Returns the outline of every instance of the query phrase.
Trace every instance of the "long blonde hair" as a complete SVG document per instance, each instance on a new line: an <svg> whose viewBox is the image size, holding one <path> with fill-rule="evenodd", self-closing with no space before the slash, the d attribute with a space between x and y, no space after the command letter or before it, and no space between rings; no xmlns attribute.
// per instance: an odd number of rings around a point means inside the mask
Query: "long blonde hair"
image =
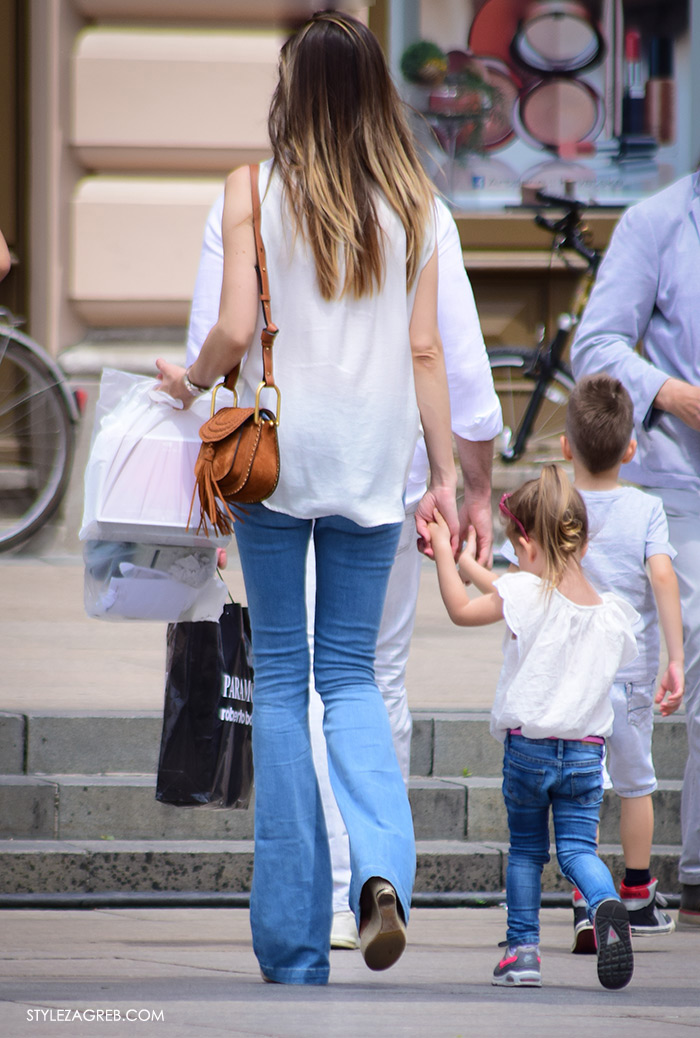
<svg viewBox="0 0 700 1038"><path fill-rule="evenodd" d="M381 287L384 271L382 231L377 217L376 194L378 189L398 215L406 233L407 286L414 284L434 199L431 185L421 166L403 110L376 37L360 21L339 12L319 12L286 43L280 54L279 80L271 105L268 124L274 159L273 167L279 173L290 218L312 249L321 296L328 300L347 294L358 299ZM341 285L341 256L344 263L344 277Z"/></svg>
<svg viewBox="0 0 700 1038"><path fill-rule="evenodd" d="M506 514L512 513L506 525L506 534L513 540L522 535L523 529L528 537L532 537L543 550L545 565L542 577L545 587L550 590L558 586L571 559L580 562L580 554L588 539L588 527L586 507L578 491L571 484L564 470L553 464L543 466L539 479L528 481L508 496Z"/></svg>

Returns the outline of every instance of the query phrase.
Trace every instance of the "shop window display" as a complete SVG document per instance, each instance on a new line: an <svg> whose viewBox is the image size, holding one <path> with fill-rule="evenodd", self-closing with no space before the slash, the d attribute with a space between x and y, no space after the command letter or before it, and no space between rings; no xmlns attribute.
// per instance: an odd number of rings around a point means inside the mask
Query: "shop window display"
<svg viewBox="0 0 700 1038"><path fill-rule="evenodd" d="M457 208L472 209L519 203L523 184L534 184L553 194L573 194L582 200L624 206L685 174L697 157L688 156L678 113L683 82L690 79L688 0L474 0L467 39L446 50L425 39L406 49L401 65L408 99L422 115L421 130L433 176Z"/></svg>

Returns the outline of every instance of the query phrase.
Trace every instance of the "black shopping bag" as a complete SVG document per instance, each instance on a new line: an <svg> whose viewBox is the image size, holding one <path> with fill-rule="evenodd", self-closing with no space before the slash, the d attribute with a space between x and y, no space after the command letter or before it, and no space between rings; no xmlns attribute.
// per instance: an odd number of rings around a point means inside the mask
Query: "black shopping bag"
<svg viewBox="0 0 700 1038"><path fill-rule="evenodd" d="M156 800L177 806L194 805L229 808L248 808L253 783L252 722L253 669L251 663L250 627L247 608L235 603L225 605L219 622L186 622L169 624L167 634L166 679L163 725L156 791Z"/></svg>

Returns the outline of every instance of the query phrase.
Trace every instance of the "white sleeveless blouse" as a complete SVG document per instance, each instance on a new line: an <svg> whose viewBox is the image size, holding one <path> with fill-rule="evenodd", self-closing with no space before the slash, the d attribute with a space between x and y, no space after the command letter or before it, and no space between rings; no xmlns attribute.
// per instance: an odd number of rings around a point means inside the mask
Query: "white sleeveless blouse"
<svg viewBox="0 0 700 1038"><path fill-rule="evenodd" d="M404 518L403 495L419 431L419 413L416 401L409 333L416 283L408 294L406 288L405 233L397 215L382 198L377 208L385 240L385 277L381 291L371 296L325 301L318 290L312 252L284 212L280 177L270 175L271 159L260 166L261 224L269 274L272 318L280 330L273 348L274 375L282 396L279 428L280 478L276 491L265 503L267 507L303 519L339 514L365 527L397 522ZM243 362L238 386L241 405L251 406L262 375L260 339L262 315L251 347ZM421 271L435 249L435 230L432 224L427 233L420 264ZM274 393L262 393L262 406L274 407Z"/></svg>

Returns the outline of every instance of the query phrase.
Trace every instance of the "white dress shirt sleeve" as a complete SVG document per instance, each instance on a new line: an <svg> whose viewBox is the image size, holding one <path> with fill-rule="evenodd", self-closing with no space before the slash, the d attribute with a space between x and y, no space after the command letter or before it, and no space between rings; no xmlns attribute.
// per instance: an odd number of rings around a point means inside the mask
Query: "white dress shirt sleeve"
<svg viewBox="0 0 700 1038"><path fill-rule="evenodd" d="M438 323L444 351L449 389L453 432L462 438L475 441L490 440L500 432L502 427L501 408L496 394L471 286L464 265L462 249L456 224L444 202L436 197L439 278L438 289Z"/></svg>
<svg viewBox="0 0 700 1038"><path fill-rule="evenodd" d="M222 221L224 200L223 192L211 208L206 222L200 260L191 307L187 338L186 361L187 368L194 363L209 332L218 319L223 273Z"/></svg>

